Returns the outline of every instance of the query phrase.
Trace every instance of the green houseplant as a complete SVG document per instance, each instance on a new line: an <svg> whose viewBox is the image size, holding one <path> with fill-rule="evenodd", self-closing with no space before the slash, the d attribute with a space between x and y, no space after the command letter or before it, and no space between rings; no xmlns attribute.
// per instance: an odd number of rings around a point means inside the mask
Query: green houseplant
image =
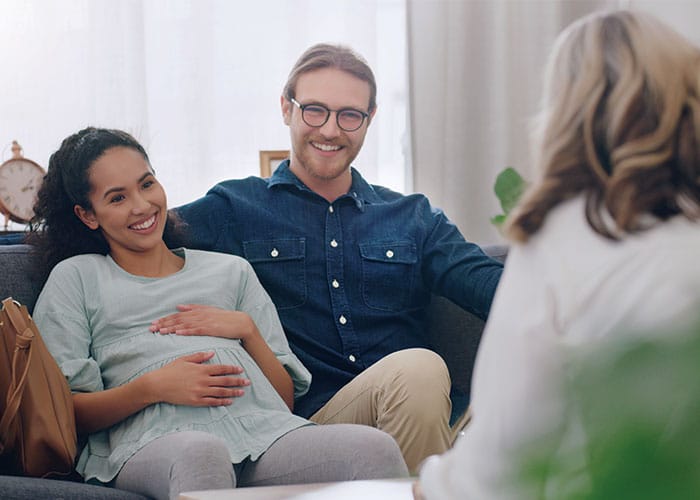
<svg viewBox="0 0 700 500"><path fill-rule="evenodd" d="M527 183L514 167L506 167L497 177L494 186L494 191L500 203L503 213L492 217L491 223L500 228L510 212L514 208L527 187Z"/></svg>

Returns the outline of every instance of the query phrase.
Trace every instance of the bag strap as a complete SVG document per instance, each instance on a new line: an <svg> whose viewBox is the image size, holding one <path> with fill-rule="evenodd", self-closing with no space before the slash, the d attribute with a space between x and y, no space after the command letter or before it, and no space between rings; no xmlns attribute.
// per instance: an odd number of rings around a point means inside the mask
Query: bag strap
<svg viewBox="0 0 700 500"><path fill-rule="evenodd" d="M2 309L6 312L13 327L19 334L30 338L30 342L34 335L28 323L32 320L31 319L22 314L22 305L10 297L2 300Z"/></svg>
<svg viewBox="0 0 700 500"><path fill-rule="evenodd" d="M13 440L16 428L11 428L11 424L17 415L22 398L33 351L31 347L34 333L23 316L18 302L9 298L2 301L2 308L6 313L7 317L17 333L15 340L15 347L12 360L12 379L8 391L5 411L0 422L0 454L4 451L5 446ZM25 366L19 366L23 361ZM17 375L21 369L21 374Z"/></svg>

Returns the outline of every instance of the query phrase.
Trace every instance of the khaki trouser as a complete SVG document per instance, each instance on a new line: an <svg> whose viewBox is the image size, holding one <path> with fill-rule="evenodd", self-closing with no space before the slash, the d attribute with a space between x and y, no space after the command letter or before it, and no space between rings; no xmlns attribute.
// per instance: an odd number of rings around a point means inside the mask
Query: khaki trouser
<svg viewBox="0 0 700 500"><path fill-rule="evenodd" d="M421 462L430 455L443 453L452 445L453 433L449 426L451 403L449 396L451 383L447 367L440 356L428 349L407 349L390 354L367 369L338 391L310 420L319 424L340 423L355 423L376 427L393 436L400 448L411 473L416 473Z"/></svg>

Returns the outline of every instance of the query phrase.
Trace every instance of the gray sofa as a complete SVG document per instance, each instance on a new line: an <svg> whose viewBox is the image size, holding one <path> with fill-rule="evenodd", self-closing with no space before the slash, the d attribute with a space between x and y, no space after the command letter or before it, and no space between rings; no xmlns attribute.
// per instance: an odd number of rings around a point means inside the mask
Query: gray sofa
<svg viewBox="0 0 700 500"><path fill-rule="evenodd" d="M472 367L483 328L483 321L458 307L449 300L435 296L428 313L427 324L436 351L441 354L447 363L453 383L453 400L465 405L468 400ZM146 497L102 486L94 486L76 482L7 476L0 475L0 497L10 499L66 498L73 499L142 499ZM14 245L0 245L0 299L10 296L24 304L32 311L42 284L32 279L32 256L28 245L18 244ZM482 247L486 253L504 262L508 247L500 245Z"/></svg>

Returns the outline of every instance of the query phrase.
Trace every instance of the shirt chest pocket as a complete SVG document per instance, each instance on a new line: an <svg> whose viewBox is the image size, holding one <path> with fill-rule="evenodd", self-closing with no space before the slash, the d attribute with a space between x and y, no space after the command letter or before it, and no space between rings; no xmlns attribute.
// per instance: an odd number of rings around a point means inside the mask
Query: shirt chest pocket
<svg viewBox="0 0 700 500"><path fill-rule="evenodd" d="M418 259L416 245L410 242L393 242L364 244L360 244L360 253L362 260L362 291L363 299L368 307L389 311L400 311L408 308L412 289L417 271L417 265Z"/></svg>
<svg viewBox="0 0 700 500"><path fill-rule="evenodd" d="M305 265L305 238L254 240L243 242L244 257L252 264L259 279L278 309L297 307L305 303L307 293Z"/></svg>

